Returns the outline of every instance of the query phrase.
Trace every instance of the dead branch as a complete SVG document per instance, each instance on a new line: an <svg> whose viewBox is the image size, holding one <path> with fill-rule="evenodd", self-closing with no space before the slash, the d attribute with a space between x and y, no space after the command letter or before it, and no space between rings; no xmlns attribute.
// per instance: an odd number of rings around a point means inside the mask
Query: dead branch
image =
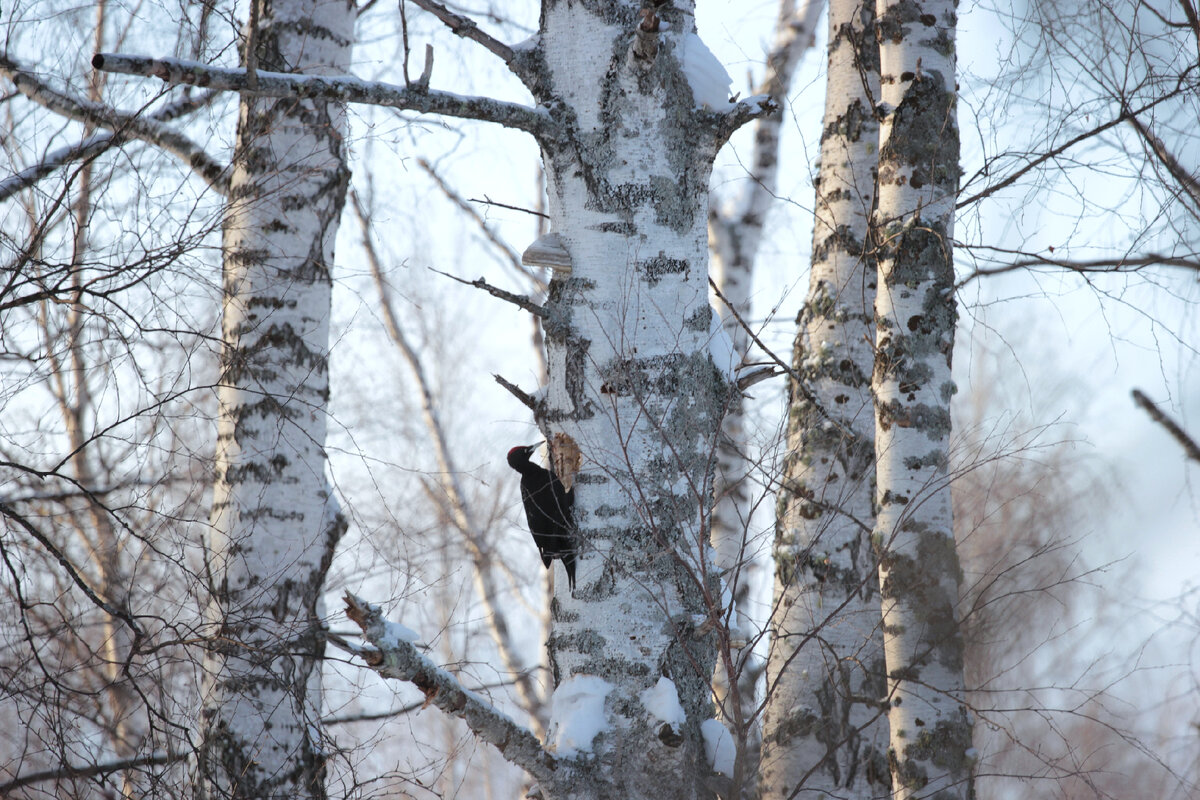
<svg viewBox="0 0 1200 800"><path fill-rule="evenodd" d="M496 297L511 303L543 319L549 317L549 312L542 306L536 303L527 296L515 294L491 285L481 277L472 282L434 268L430 267L431 270L457 282L483 290Z"/></svg>

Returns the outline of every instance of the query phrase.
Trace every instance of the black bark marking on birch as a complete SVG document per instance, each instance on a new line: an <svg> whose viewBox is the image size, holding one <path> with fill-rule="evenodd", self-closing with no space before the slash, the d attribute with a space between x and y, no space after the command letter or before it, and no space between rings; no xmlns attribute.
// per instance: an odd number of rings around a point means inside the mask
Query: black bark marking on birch
<svg viewBox="0 0 1200 800"><path fill-rule="evenodd" d="M951 417L949 409L941 406L919 403L905 404L898 400L894 399L889 401L877 404L877 414L880 427L885 431L890 430L893 425L904 428L913 428L923 431L930 440L941 440L949 436L951 428Z"/></svg>
<svg viewBox="0 0 1200 800"><path fill-rule="evenodd" d="M889 759L892 763L893 773L905 787L919 790L928 785L928 775L922 764L932 764L944 772L948 772L962 780L967 780L971 767L971 760L965 754L972 745L972 731L965 712L960 709L957 720L940 720L932 729L922 729L912 743L905 746L902 756L898 757L894 750L889 750ZM930 800L953 800L959 796L946 788L931 796Z"/></svg>
<svg viewBox="0 0 1200 800"><path fill-rule="evenodd" d="M953 576L961 584L962 574L952 537L914 522L904 524L917 533L917 556L911 557L888 551L881 557L881 565L888 574L880 586L883 599L895 599L906 604L913 616L924 628L922 638L929 643L929 650L916 652L901 674L893 672L893 679L919 680L920 670L933 656L947 669L959 672L963 669L963 647L960 630L954 612L957 597L951 594L957 590L948 587L937 579L941 576Z"/></svg>
<svg viewBox="0 0 1200 800"><path fill-rule="evenodd" d="M843 138L851 142L858 142L865 131L870 131L873 135L877 130L874 109L869 109L865 107L860 98L855 98L845 111L825 128L822 134L822 142L831 137Z"/></svg>
<svg viewBox="0 0 1200 800"><path fill-rule="evenodd" d="M812 257L813 263L823 263L829 260L833 253L843 253L858 257L868 257L872 255L864 242L855 235L853 228L845 225L839 225L813 247ZM852 194L850 190L838 190L822 195L822 201L830 203L857 196ZM822 283L824 296L831 298L830 308L840 305L832 300L834 296L829 290L828 284Z"/></svg>
<svg viewBox="0 0 1200 800"><path fill-rule="evenodd" d="M960 148L958 128L954 113L955 101L953 86L947 87L939 71L931 70L926 74L913 80L900 103L892 112L892 131L879 153L879 179L881 183L896 181L897 166L912 168L909 184L918 188L929 184L949 195L955 192L961 171L957 160Z"/></svg>

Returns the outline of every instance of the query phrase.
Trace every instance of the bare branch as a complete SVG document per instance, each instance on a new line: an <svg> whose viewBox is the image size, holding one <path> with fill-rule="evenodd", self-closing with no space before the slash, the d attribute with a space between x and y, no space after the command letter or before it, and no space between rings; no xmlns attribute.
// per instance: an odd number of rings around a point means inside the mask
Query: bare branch
<svg viewBox="0 0 1200 800"><path fill-rule="evenodd" d="M431 270L460 283L483 290L496 297L507 301L543 319L548 317L549 313L544 307L534 302L528 296L515 294L491 285L481 277L473 281L469 281L431 267Z"/></svg>
<svg viewBox="0 0 1200 800"><path fill-rule="evenodd" d="M159 78L170 84L196 85L216 90L234 91L261 96L308 98L339 102L354 102L491 122L528 132L539 137L548 133L554 125L548 115L526 106L480 97L467 97L448 93L422 90L418 87L406 88L382 82L367 81L351 76L324 76L258 71L256 75L258 86L252 92L248 83L246 70L218 67L176 59L163 59L121 54L96 54L91 62L96 69L109 72Z"/></svg>
<svg viewBox="0 0 1200 800"><path fill-rule="evenodd" d="M131 138L138 138L125 128L115 133L107 132L94 134L73 145L60 148L46 155L37 163L0 181L0 201L6 200L18 192L36 185L39 181L68 164L94 158L112 148L119 146ZM165 122L185 115L209 105L221 93L217 92L206 92L194 97L188 97L164 107L146 116L145 119L157 122ZM214 175L222 169L214 163L201 167L201 174L213 189L225 196L227 189L227 182L221 173L215 186L204 174L210 170ZM195 169L199 166L192 162L191 167Z"/></svg>
<svg viewBox="0 0 1200 800"><path fill-rule="evenodd" d="M1064 143L1041 154L1034 158L1002 180L958 202L954 208L960 209L979 201L1014 183L1026 174L1043 164L1056 158L1073 147L1137 115L1145 112L1168 100L1183 94L1185 95L1195 91L1195 86L1188 84L1183 84L1174 90L1136 109L1125 109L1113 119L1087 130ZM963 186L965 187L982 174L986 175L987 165Z"/></svg>
<svg viewBox="0 0 1200 800"><path fill-rule="evenodd" d="M536 411L536 402L532 395L528 394L512 383L508 381L499 374L494 374L493 376L497 383L498 383L507 390L532 411Z"/></svg>
<svg viewBox="0 0 1200 800"><path fill-rule="evenodd" d="M956 291L977 278L1004 274L1023 269L1038 267L1052 267L1082 273L1134 272L1153 266L1174 267L1200 271L1200 260L1159 254L1086 260L1077 260L1054 258L1034 253L996 248L986 248L998 252L1025 256L1004 266L975 269L956 284ZM964 245L957 245L969 250L981 249Z"/></svg>
<svg viewBox="0 0 1200 800"><path fill-rule="evenodd" d="M20 776L0 785L0 795L4 795L15 789L41 782L77 778L87 778L119 772L139 767L165 765L184 761L187 756L176 754L155 754L148 756L138 757L84 766L65 765L60 767Z"/></svg>
<svg viewBox="0 0 1200 800"><path fill-rule="evenodd" d="M543 212L518 206L511 205L491 200L486 194L483 199L475 198L469 198L470 202L475 202L507 209L520 212L539 217L539 219L549 220L549 215Z"/></svg>
<svg viewBox="0 0 1200 800"><path fill-rule="evenodd" d="M1143 408L1153 420L1163 426L1172 437L1180 444L1188 458L1200 464L1200 444L1185 432L1182 427L1158 408L1143 392L1135 388L1132 392L1132 396L1136 404Z"/></svg>
<svg viewBox="0 0 1200 800"><path fill-rule="evenodd" d="M158 114L145 116L120 112L101 104L68 95L52 88L40 80L35 74L23 68L6 55L0 55L0 74L10 80L20 92L31 100L48 109L71 119L113 131L118 144L125 139L137 139L153 145L178 157L203 179L210 187L224 195L227 190L225 168L205 152L202 146L168 127L157 124L156 116L161 115L162 120L171 119L183 112L179 109L189 104L184 103L162 109ZM195 109L212 101L212 97L206 94L202 99L196 101ZM84 147L91 140L86 140L77 147Z"/></svg>
<svg viewBox="0 0 1200 800"><path fill-rule="evenodd" d="M729 110L715 115L720 117L717 127L717 141L723 144L734 132L747 123L754 120L780 111L780 105L770 97L763 95L755 95L736 102Z"/></svg>
<svg viewBox="0 0 1200 800"><path fill-rule="evenodd" d="M521 254L500 238L476 208L474 207L443 180L441 176L425 158L419 158L417 163L435 182L446 197L473 220L486 238L504 257L515 273L532 283L535 291L545 291L546 283L530 270L525 268L522 263Z"/></svg>
<svg viewBox="0 0 1200 800"><path fill-rule="evenodd" d="M1176 181L1195 207L1200 209L1200 184L1176 158L1167 148L1161 139L1156 136L1131 112L1127 119L1147 144L1150 149Z"/></svg>
<svg viewBox="0 0 1200 800"><path fill-rule="evenodd" d="M363 650L360 654L364 661L383 677L410 682L425 694L426 701L452 716L462 719L475 734L495 747L505 759L522 768L538 781L551 779L558 765L556 757L546 751L534 735L477 695L465 689L454 676L436 666L403 637L396 634L395 627L384 618L380 609L348 593L344 596L347 616L360 626L366 639L375 649Z"/></svg>
<svg viewBox="0 0 1200 800"><path fill-rule="evenodd" d="M515 54L512 48L479 29L477 23L469 18L452 12L440 3L429 0L411 0L415 5L432 14L440 20L456 35L476 42L503 60L514 72L520 75L512 64Z"/></svg>
<svg viewBox="0 0 1200 800"><path fill-rule="evenodd" d="M4 502L0 501L0 514L14 521L21 527L58 561L70 578L96 606L112 616L121 620L133 631L136 638L131 653L136 652L136 640L144 636L144 632L128 611L117 607L99 597L78 572L64 553L56 546L23 515Z"/></svg>

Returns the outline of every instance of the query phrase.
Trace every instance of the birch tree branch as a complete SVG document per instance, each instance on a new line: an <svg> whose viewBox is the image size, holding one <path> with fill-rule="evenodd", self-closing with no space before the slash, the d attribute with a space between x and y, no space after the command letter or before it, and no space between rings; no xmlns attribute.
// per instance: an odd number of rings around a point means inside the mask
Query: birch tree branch
<svg viewBox="0 0 1200 800"><path fill-rule="evenodd" d="M500 58L520 77L521 73L513 65L514 53L513 49L481 30L474 20L451 11L442 4L428 0L412 0L413 4L437 17L456 35L476 42Z"/></svg>
<svg viewBox="0 0 1200 800"><path fill-rule="evenodd" d="M151 115L129 114L52 88L6 55L0 55L0 74L12 82L21 94L47 109L76 121L94 125L113 132L108 142L97 142L93 136L75 147L51 155L61 160L56 167L71 160L87 157L102 150L130 139L144 141L176 156L186 164L212 188L223 195L227 192L226 168L216 161L197 143L168 127L158 124L197 109L211 102L216 93L206 93L199 98L170 105ZM39 180L50 172L32 168L3 181L4 197Z"/></svg>
<svg viewBox="0 0 1200 800"><path fill-rule="evenodd" d="M256 71L257 89L250 90L246 69L219 67L177 59L101 53L93 56L92 65L102 71L159 78L170 84L194 85L216 90L233 91L260 96L309 98L340 102L354 102L491 122L530 133L538 137L549 134L554 126L549 115L531 107L482 97L470 97L412 87L407 88L383 82L368 81L352 76L325 76Z"/></svg>
<svg viewBox="0 0 1200 800"><path fill-rule="evenodd" d="M463 284L483 290L500 299L505 300L541 318L546 318L549 314L544 307L536 303L526 296L515 294L491 285L481 277L473 281L469 281L437 269L431 268L435 272Z"/></svg>
<svg viewBox="0 0 1200 800"><path fill-rule="evenodd" d="M528 394L517 386L498 374L492 374L497 383L507 390L517 399L532 411L536 411L536 402L532 395Z"/></svg>
<svg viewBox="0 0 1200 800"><path fill-rule="evenodd" d="M1132 392L1132 396L1136 404L1145 410L1153 420L1165 428L1170 435L1180 444L1188 458L1200 464L1200 444L1186 433L1181 426L1159 409L1155 403L1149 399L1147 395L1135 388Z"/></svg>
<svg viewBox="0 0 1200 800"><path fill-rule="evenodd" d="M384 618L380 609L347 592L345 598L347 616L361 627L365 639L376 649L356 648L361 658L381 676L411 683L424 693L427 702L460 719L481 739L493 745L506 760L523 769L538 781L550 780L558 766L557 758L546 751L534 735L478 696L463 687L454 676L438 667L422 654Z"/></svg>

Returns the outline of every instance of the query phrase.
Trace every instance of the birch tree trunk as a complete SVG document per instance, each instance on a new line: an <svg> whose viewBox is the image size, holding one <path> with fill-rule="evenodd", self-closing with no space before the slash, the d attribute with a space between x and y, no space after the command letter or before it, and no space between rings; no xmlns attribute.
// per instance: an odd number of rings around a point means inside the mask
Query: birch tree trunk
<svg viewBox="0 0 1200 800"><path fill-rule="evenodd" d="M708 555L708 527L717 432L732 385L710 358L707 243L708 181L715 153L732 128L725 99L707 96L692 2L661 8L662 34L653 11L639 16L638 2L544 2L541 41L547 107L566 124L557 139L543 141L551 222L571 256L571 275L551 281L545 324L550 385L536 415L552 434L581 448L584 464L573 478L580 552L575 596L558 580L549 650L556 689L548 745L562 756L571 753L562 714L565 698L588 692L603 703L605 728L589 741L573 743L593 756L565 763L554 782L541 784L551 797L692 798L705 795L709 769L699 727L712 716L710 684L716 651L712 622L719 611L719 586ZM652 713L645 693L663 677L670 680L687 719L673 724Z"/></svg>
<svg viewBox="0 0 1200 800"><path fill-rule="evenodd" d="M874 226L879 244L876 351L872 383L876 411L877 517L874 536L879 549L891 737L889 757L896 797L966 798L971 796L971 722L963 704L963 649L956 614L960 573L953 533L948 472L952 355L956 318L952 254L953 218L959 174L959 146L955 101L955 4L950 0L882 2L878 3L882 96L878 204Z"/></svg>
<svg viewBox="0 0 1200 800"><path fill-rule="evenodd" d="M319 732L320 672L325 638L319 596L336 544L345 527L325 475L326 406L328 401L328 335L334 238L349 179L345 156L345 113L339 104L320 101L242 96L230 196L224 224L224 309L217 461L207 556L210 598L207 614L210 626L195 790L198 798L324 797L324 755ZM272 71L317 74L342 73L349 65L356 10L345 0L258 0L251 14L249 69Z"/></svg>
<svg viewBox="0 0 1200 800"><path fill-rule="evenodd" d="M816 197L810 291L798 321L789 394L788 447L779 499L775 549L776 576L767 678L762 775L763 798L879 798L890 794L886 754L887 730L880 704L885 692L876 558L870 545L874 467L874 428L870 387L873 323L871 303L877 278L868 227L874 200L878 127L873 110L879 92L878 49L875 41L873 0L833 0L830 4L827 92Z"/></svg>

